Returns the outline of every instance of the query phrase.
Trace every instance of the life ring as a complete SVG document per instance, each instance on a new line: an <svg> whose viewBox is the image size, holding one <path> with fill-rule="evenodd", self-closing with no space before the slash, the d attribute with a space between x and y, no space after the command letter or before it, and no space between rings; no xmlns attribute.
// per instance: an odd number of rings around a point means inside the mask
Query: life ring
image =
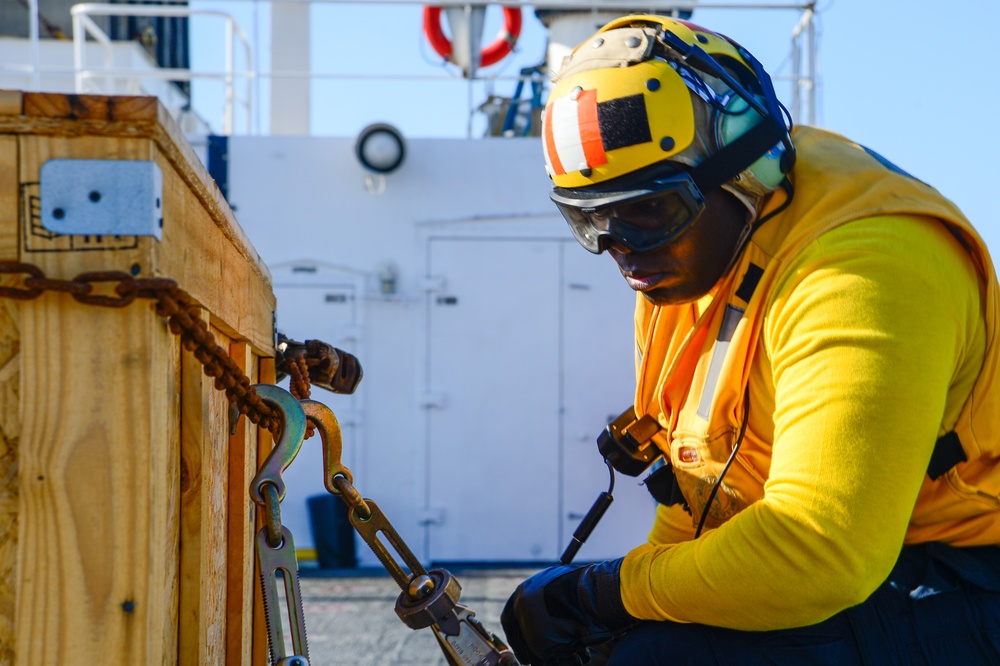
<svg viewBox="0 0 1000 666"><path fill-rule="evenodd" d="M498 62L510 53L515 45L522 27L522 15L519 7L503 6L504 24L493 42L483 48L480 55L480 66L484 67L492 65ZM452 44L444 34L440 18L442 8L438 6L425 6L423 14L423 30L433 49L443 58L450 59L452 52Z"/></svg>

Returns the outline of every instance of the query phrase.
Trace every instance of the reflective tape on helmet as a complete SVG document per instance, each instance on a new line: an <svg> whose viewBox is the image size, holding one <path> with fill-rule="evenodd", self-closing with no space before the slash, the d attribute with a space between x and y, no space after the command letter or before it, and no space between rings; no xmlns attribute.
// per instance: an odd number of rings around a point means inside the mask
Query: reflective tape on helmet
<svg viewBox="0 0 1000 666"><path fill-rule="evenodd" d="M555 100L546 110L544 129L544 147L554 175L562 175L569 171L586 169L605 164L607 160L603 145L599 122L596 90L578 91L576 95Z"/></svg>

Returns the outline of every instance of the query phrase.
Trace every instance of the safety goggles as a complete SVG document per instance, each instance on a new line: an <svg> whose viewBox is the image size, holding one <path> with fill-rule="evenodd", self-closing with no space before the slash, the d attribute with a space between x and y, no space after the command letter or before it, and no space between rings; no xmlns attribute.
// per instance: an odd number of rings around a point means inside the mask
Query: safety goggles
<svg viewBox="0 0 1000 666"><path fill-rule="evenodd" d="M572 233L585 249L599 255L614 241L635 252L642 252L658 248L677 238L695 222L705 207L704 197L689 173L683 172L644 182L642 188L623 191L602 191L586 192L557 188L551 190L550 197L568 223Z"/></svg>

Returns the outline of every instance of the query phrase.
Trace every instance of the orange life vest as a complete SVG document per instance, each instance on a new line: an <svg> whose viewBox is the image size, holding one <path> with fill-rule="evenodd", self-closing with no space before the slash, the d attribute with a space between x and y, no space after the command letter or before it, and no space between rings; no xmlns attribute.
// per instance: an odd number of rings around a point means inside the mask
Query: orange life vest
<svg viewBox="0 0 1000 666"><path fill-rule="evenodd" d="M936 541L973 543L968 525L981 518L992 526L984 544L1000 541L1000 388L1000 347L995 340L1000 322L997 275L984 242L958 208L932 188L905 173L876 154L835 134L812 128L796 128L793 137L799 156L792 178L796 191L788 207L760 227L732 270L708 297L696 304L658 307L638 297L636 315L638 384L635 399L636 416L653 415L663 429L653 438L673 467L676 481L697 523L730 455L745 415L744 401L764 319L786 262L820 234L847 222L869 217L904 214L934 217L941 221L967 250L982 282L987 345L983 367L956 423L942 423L938 443L911 519L906 542ZM733 463L727 471L710 508L706 526L716 526L763 496L770 463L771 444L748 429Z"/></svg>

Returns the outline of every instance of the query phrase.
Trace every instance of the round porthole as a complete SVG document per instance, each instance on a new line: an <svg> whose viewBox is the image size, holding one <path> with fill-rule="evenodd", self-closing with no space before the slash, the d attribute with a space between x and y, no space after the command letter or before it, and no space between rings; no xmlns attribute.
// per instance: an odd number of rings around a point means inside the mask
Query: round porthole
<svg viewBox="0 0 1000 666"><path fill-rule="evenodd" d="M378 174L388 174L398 169L403 163L405 156L405 142L401 133L393 126L383 123L371 124L360 132L356 142L355 148L358 159L365 169Z"/></svg>

